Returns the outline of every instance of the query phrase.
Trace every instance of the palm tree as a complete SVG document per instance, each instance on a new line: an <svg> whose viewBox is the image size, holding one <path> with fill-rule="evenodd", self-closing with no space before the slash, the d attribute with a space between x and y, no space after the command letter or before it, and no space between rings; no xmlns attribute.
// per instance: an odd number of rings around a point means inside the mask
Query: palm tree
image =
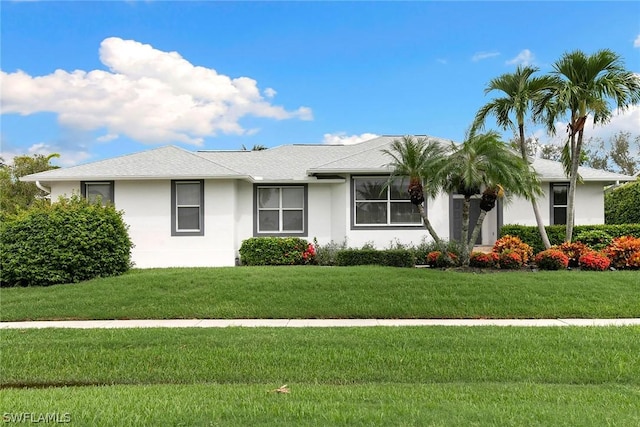
<svg viewBox="0 0 640 427"><path fill-rule="evenodd" d="M533 77L533 74L539 70L533 67L525 66L518 66L515 73L507 73L491 80L485 90L485 94L495 91L503 92L503 96L495 99L486 104L477 112L472 129L482 129L489 114L495 116L498 124L502 129L512 129L518 136L518 143L522 159L528 161L528 156L525 137L525 118L536 102L544 93L544 91L552 87L553 79L547 76L543 77ZM536 200L531 200L532 207L540 235L544 245L548 250L551 246ZM515 115L515 123L511 117Z"/></svg>
<svg viewBox="0 0 640 427"><path fill-rule="evenodd" d="M440 249L444 256L448 256L446 246L433 227L424 208L425 197L434 197L440 192L442 185L438 180L447 161L446 147L435 141L423 137L417 138L410 136L405 136L400 139L393 140L389 148L381 151L393 159L388 165L392 170L387 186L395 179L399 177L409 177L408 191L411 202L418 210L429 233Z"/></svg>
<svg viewBox="0 0 640 427"><path fill-rule="evenodd" d="M505 194L520 196L530 200L541 194L540 184L537 176L527 161L516 154L505 144L501 140L497 132L492 131L484 134L476 134L471 130L461 145L452 147L452 152L440 177L446 191L460 194L464 196L462 215L462 242L463 252L461 256L463 265L468 265L471 252L480 232L486 214L495 206L497 198ZM480 206L481 212L475 225L470 239L468 238L469 230L469 213L472 196L482 194Z"/></svg>
<svg viewBox="0 0 640 427"><path fill-rule="evenodd" d="M625 69L621 57L610 50L603 49L589 56L578 50L564 54L553 66L552 76L554 80L552 88L546 91L546 95L538 103L537 113L546 113L548 131L555 133L555 121L564 116L569 115L569 123L567 127L568 139L563 151L562 160L566 174L569 179L566 233L565 241L571 242L575 218L575 196L576 186L579 181L578 169L584 136L584 128L588 115L592 115L594 125L608 123L612 114L609 101L613 102L619 110L624 110L631 105L640 103L640 77L632 72Z"/></svg>

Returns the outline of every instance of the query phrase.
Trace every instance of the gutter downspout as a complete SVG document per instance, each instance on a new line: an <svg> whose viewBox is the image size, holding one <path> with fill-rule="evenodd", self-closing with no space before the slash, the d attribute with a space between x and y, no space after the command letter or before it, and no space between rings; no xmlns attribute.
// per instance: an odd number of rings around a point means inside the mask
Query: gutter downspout
<svg viewBox="0 0 640 427"><path fill-rule="evenodd" d="M46 187L41 184L40 181L36 180L35 183L37 188L47 193L44 197L46 198L50 198L51 197L50 192L51 194L51 189L50 187Z"/></svg>

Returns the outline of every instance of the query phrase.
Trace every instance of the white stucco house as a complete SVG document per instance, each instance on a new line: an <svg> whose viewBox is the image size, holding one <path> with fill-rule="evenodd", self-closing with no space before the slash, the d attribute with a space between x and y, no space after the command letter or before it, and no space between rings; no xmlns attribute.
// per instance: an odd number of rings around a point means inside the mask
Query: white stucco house
<svg viewBox="0 0 640 427"><path fill-rule="evenodd" d="M395 185L380 194L381 184L386 181L390 158L381 152L398 136L384 136L352 145L286 145L261 151L188 151L173 145L87 164L29 175L21 179L34 182L50 191L52 200L76 192L91 198L99 195L122 211L135 247L132 252L133 261L139 268L182 266L230 266L235 264L242 241L253 236L298 236L323 243L347 241L353 247L370 241L382 249L394 241L417 244L427 235L419 215L406 196L406 183ZM584 182L576 191L576 224L604 224L604 186L635 179L633 177L581 167L580 172ZM542 178L544 193L538 202L546 224L564 223L566 215L566 197L568 185L560 163L538 159L532 165ZM536 225L530 203L516 198L509 204L500 204L487 215L480 239L483 245L493 245L502 224ZM461 201L456 195L443 194L426 202L426 209L434 227L443 239L452 239L459 235Z"/></svg>

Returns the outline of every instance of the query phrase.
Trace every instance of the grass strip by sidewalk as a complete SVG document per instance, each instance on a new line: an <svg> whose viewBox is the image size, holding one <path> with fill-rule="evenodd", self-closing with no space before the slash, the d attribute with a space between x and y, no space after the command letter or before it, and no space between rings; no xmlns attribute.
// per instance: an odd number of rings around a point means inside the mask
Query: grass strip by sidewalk
<svg viewBox="0 0 640 427"><path fill-rule="evenodd" d="M2 362L0 369L0 385L136 384L259 383L287 384L452 383L480 383L609 384L613 383L640 386L640 327L555 328L473 327L380 327L376 328L355 328L299 329L275 328L76 330L58 329L36 330L0 330Z"/></svg>
<svg viewBox="0 0 640 427"><path fill-rule="evenodd" d="M334 386L318 384L292 384L288 395L268 392L280 383L265 384L216 384L88 387L23 390L3 390L4 410L13 413L49 413L68 414L72 425L110 426L239 426L243 425L260 426L413 426L418 425L441 426L598 426L609 425L634 427L640 424L640 386L511 383L391 384L387 383Z"/></svg>
<svg viewBox="0 0 640 427"><path fill-rule="evenodd" d="M3 413L68 414L73 424L102 426L193 425L296 425L354 425L517 426L526 425L583 426L598 425L637 426L640 419L640 327L564 328L439 327L291 329L281 328L54 330L0 330L0 376ZM32 388L5 388L25 385L104 384L99 386ZM286 383L291 393L281 394L272 391Z"/></svg>
<svg viewBox="0 0 640 427"><path fill-rule="evenodd" d="M61 285L44 288L0 288L0 320L5 321L30 320L93 319L201 318L579 318L605 318L640 317L640 274L634 271L596 272L573 271L537 272L467 273L426 269L405 269L369 266L357 267L253 267L134 270L120 277L99 279L72 285Z"/></svg>

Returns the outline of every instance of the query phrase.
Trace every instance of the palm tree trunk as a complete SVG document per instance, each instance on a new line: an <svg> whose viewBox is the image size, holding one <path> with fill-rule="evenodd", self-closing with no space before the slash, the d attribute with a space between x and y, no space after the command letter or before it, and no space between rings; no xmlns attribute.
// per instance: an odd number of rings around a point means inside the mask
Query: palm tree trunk
<svg viewBox="0 0 640 427"><path fill-rule="evenodd" d="M531 202L535 218L539 233L543 242L545 249L549 249L551 246L549 238L547 233L536 201L532 200ZM524 132L524 123L519 123L519 131L520 143L521 155L523 159L528 162L527 158L528 156L526 149L526 144Z"/></svg>
<svg viewBox="0 0 640 427"><path fill-rule="evenodd" d="M470 256L470 246L471 244L468 239L469 226L470 216L470 209L471 197L465 196L463 204L462 213L462 229L461 229L462 257L463 261L468 259Z"/></svg>
<svg viewBox="0 0 640 427"><path fill-rule="evenodd" d="M416 205L423 220L425 227L426 228L443 255L443 256L448 257L448 252L446 247L443 241L439 237L428 218L423 204L418 204L420 205Z"/></svg>
<svg viewBox="0 0 640 427"><path fill-rule="evenodd" d="M578 133L577 141L575 141L575 133L572 131L571 138L571 169L568 195L567 196L567 220L565 242L572 242L572 237L575 219L575 195L578 178L578 169L580 162L581 150L583 139L583 132L581 129Z"/></svg>
<svg viewBox="0 0 640 427"><path fill-rule="evenodd" d="M539 233L543 242L545 249L549 249L551 246L551 244L543 222L537 202L533 199L531 202Z"/></svg>
<svg viewBox="0 0 640 427"><path fill-rule="evenodd" d="M481 230L483 222L487 213L488 212L482 209L475 226L474 227L469 244L469 249L465 259L463 259L463 265L468 267L470 260L470 256L476 241L477 240Z"/></svg>

